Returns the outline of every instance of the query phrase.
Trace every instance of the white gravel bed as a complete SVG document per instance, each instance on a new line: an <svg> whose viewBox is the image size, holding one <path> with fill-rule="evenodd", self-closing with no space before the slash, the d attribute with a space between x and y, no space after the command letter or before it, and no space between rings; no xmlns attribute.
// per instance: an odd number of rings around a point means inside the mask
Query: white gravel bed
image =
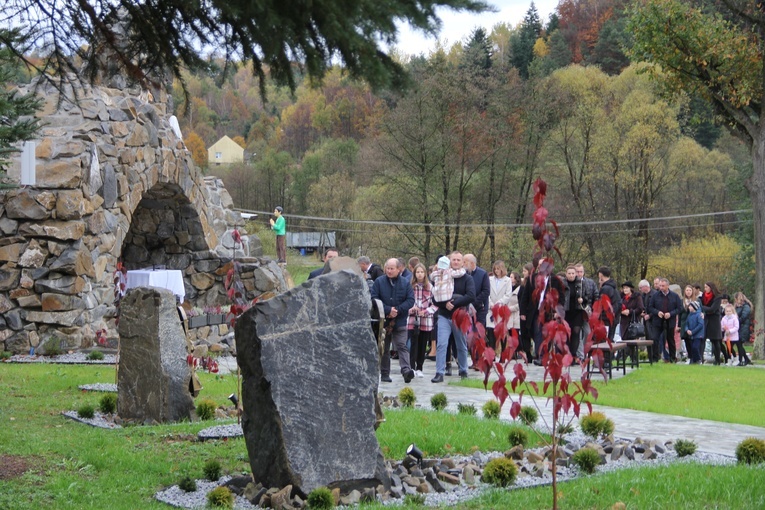
<svg viewBox="0 0 765 510"><path fill-rule="evenodd" d="M39 363L62 364L83 364L102 365L117 364L117 356L113 354L104 354L103 360L91 360L87 359L87 354L80 352L65 354L54 356L41 356L19 355L12 356L5 362L16 363Z"/></svg>
<svg viewBox="0 0 765 510"><path fill-rule="evenodd" d="M653 460L636 459L631 461L625 457L597 468L595 475L620 469L648 466L657 467L677 462L693 462L717 465L731 465L736 463L735 458L723 455L698 452L683 458L678 458L675 452L671 450ZM226 482L231 477L226 477L217 482L210 482L206 480L197 480L197 491L190 493L183 492L176 485L156 494L155 499L180 508L201 508L205 506L207 492ZM452 506L477 497L487 490L494 489L491 485L479 482L474 486L461 485L443 493L433 493L425 495L425 506L440 507ZM517 478L515 484L506 490L511 490L550 485L553 481L548 473L543 479L531 476ZM473 459L483 465L492 458L504 456L503 452L495 452L487 453L477 452L469 457L452 457L458 463L466 459ZM565 482L581 476L593 476L581 474L576 467L558 467L558 482ZM260 507L250 504L246 499L236 496L235 508L247 509ZM398 506L404 503L403 499L390 499L383 503L387 506ZM532 451L542 451L541 447Z"/></svg>
<svg viewBox="0 0 765 510"><path fill-rule="evenodd" d="M197 435L200 440L205 440L229 438L243 437L243 432L241 424L232 424L228 425L219 425L200 430Z"/></svg>
<svg viewBox="0 0 765 510"><path fill-rule="evenodd" d="M118 388L117 384L111 383L97 383L93 384L85 384L78 386L78 389L85 391L106 392L118 392Z"/></svg>
<svg viewBox="0 0 765 510"><path fill-rule="evenodd" d="M207 503L206 497L208 492L225 483L232 478L229 476L224 476L214 483L207 480L196 480L197 490L193 492L186 492L182 490L176 485L155 494L155 499L162 502L177 508L184 508L189 509L206 507ZM254 509L259 507L252 505L246 498L239 496L235 496L234 509Z"/></svg>
<svg viewBox="0 0 765 510"><path fill-rule="evenodd" d="M66 411L62 413L65 417L97 428L114 429L122 428L121 425L116 424L98 411L95 411L94 418L91 419L80 417L76 411Z"/></svg>

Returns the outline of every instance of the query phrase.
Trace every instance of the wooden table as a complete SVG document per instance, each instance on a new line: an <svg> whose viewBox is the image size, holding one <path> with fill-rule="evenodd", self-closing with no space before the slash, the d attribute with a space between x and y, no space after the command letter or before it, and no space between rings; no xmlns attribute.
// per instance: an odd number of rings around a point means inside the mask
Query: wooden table
<svg viewBox="0 0 765 510"><path fill-rule="evenodd" d="M594 364L591 355L594 350L601 350L603 353L603 358L604 368L607 370L609 379L612 379L612 370L615 360L617 371L621 366L624 376L626 373L626 357L619 364L619 360L615 358L614 354L619 351L627 349L627 346L625 342L614 342L610 345L604 342L604 343L593 344L589 351L590 356L588 358L588 374L592 374Z"/></svg>
<svg viewBox="0 0 765 510"><path fill-rule="evenodd" d="M653 349L654 341L643 338L640 339L626 340L621 343L627 344L628 354L630 358L632 368L639 368L640 363L639 356L639 347L646 347L648 352L648 360L642 363L649 362L651 365L653 361Z"/></svg>

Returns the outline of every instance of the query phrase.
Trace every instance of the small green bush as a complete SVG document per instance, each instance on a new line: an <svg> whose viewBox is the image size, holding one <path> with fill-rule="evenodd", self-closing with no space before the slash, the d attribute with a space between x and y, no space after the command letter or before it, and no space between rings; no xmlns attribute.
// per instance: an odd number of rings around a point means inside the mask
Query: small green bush
<svg viewBox="0 0 765 510"><path fill-rule="evenodd" d="M99 351L95 350L97 351L92 351L87 355L87 359L92 361L99 360L103 360L104 356L103 352Z"/></svg>
<svg viewBox="0 0 765 510"><path fill-rule="evenodd" d="M457 407L458 409L458 414L468 415L473 416L477 414L477 408L472 404L466 404L458 403Z"/></svg>
<svg viewBox="0 0 765 510"><path fill-rule="evenodd" d="M196 481L189 476L184 476L178 483L178 487L185 492L195 492L197 489Z"/></svg>
<svg viewBox="0 0 765 510"><path fill-rule="evenodd" d="M60 343L58 339L53 337L50 337L44 342L43 347L44 354L47 356L57 356L62 354L62 350L60 346Z"/></svg>
<svg viewBox="0 0 765 510"><path fill-rule="evenodd" d="M608 435L614 432L614 425L613 421L609 419L601 412L593 412L580 420L580 426L583 432L587 435L596 438L600 435Z"/></svg>
<svg viewBox="0 0 765 510"><path fill-rule="evenodd" d="M413 408L416 401L415 391L410 387L404 387L398 394L399 401L402 407L407 408Z"/></svg>
<svg viewBox="0 0 765 510"><path fill-rule="evenodd" d="M78 409L77 413L81 418L90 419L94 418L95 414L95 407L91 404L84 404Z"/></svg>
<svg viewBox="0 0 765 510"><path fill-rule="evenodd" d="M567 423L563 423L559 422L557 425L556 430L557 433L563 435L568 434L574 431L574 426L571 422Z"/></svg>
<svg viewBox="0 0 765 510"><path fill-rule="evenodd" d="M759 464L765 462L765 440L752 437L749 437L738 444L735 452L738 463L755 464Z"/></svg>
<svg viewBox="0 0 765 510"><path fill-rule="evenodd" d="M200 419L204 421L213 419L215 416L215 412L217 408L217 404L213 401L209 399L203 399L197 404L196 411L197 415Z"/></svg>
<svg viewBox="0 0 765 510"><path fill-rule="evenodd" d="M111 414L115 412L117 408L117 402L118 398L117 394L113 393L105 393L101 398L99 402L99 409L102 413L107 414Z"/></svg>
<svg viewBox="0 0 765 510"><path fill-rule="evenodd" d="M431 406L436 410L443 410L447 405L447 398L445 393L441 392L436 394L431 397Z"/></svg>
<svg viewBox="0 0 765 510"><path fill-rule="evenodd" d="M529 426L534 426L538 419L539 415L535 407L531 406L522 406L520 410L519 417L523 423Z"/></svg>
<svg viewBox="0 0 765 510"><path fill-rule="evenodd" d="M522 427L515 425L516 426L511 426L508 432L508 440L511 446L516 446L520 445L524 446L528 444L529 440L529 435L526 429Z"/></svg>
<svg viewBox="0 0 765 510"><path fill-rule="evenodd" d="M489 484L500 487L506 487L513 484L516 478L518 472L518 468L513 460L503 457L491 459L485 466L482 477L482 481Z"/></svg>
<svg viewBox="0 0 765 510"><path fill-rule="evenodd" d="M335 505L331 490L326 487L318 487L309 493L307 499L307 505L309 509L329 509L334 507Z"/></svg>
<svg viewBox="0 0 765 510"><path fill-rule="evenodd" d="M404 506L424 506L426 501L425 494L418 493L416 494L407 494L404 499Z"/></svg>
<svg viewBox="0 0 765 510"><path fill-rule="evenodd" d="M576 465L583 471L588 474L591 474L595 472L596 468L601 462L601 458L598 452L593 448L586 447L588 448L582 448L575 453L571 458L572 462Z"/></svg>
<svg viewBox="0 0 765 510"><path fill-rule="evenodd" d="M224 486L220 486L207 493L207 499L208 503L211 507L218 508L233 508L235 499L233 494L229 488Z"/></svg>
<svg viewBox="0 0 765 510"><path fill-rule="evenodd" d="M12 352L8 351L4 351L0 352L0 361L2 361L10 359L12 355Z"/></svg>
<svg viewBox="0 0 765 510"><path fill-rule="evenodd" d="M695 453L697 446L695 442L691 440L678 439L675 443L674 446L675 451L679 457L683 457L691 455Z"/></svg>
<svg viewBox="0 0 765 510"><path fill-rule="evenodd" d="M488 401L482 406L482 410L484 418L491 419L498 419L500 412L500 406L498 401L492 399Z"/></svg>
<svg viewBox="0 0 765 510"><path fill-rule="evenodd" d="M210 481L216 481L220 478L222 469L220 462L214 459L210 459L205 462L203 469L203 472L206 478Z"/></svg>

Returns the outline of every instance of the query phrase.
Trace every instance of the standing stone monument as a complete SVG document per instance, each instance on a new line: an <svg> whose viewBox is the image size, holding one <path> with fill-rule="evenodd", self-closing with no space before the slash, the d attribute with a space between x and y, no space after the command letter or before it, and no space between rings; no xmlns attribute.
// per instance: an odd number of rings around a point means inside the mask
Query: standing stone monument
<svg viewBox="0 0 765 510"><path fill-rule="evenodd" d="M141 287L130 290L121 302L121 316L119 325L120 343L120 353L118 377L118 415L124 420L145 423L173 422L193 418L194 404L189 389L192 371L187 362L186 338L179 318L174 295L168 290L151 287Z"/></svg>
<svg viewBox="0 0 765 510"><path fill-rule="evenodd" d="M237 359L243 375L243 428L254 479L265 486L292 486L297 493L303 495L320 486L339 488L344 492L390 484L375 432L375 397L378 385L378 355L370 324L370 298L365 281L352 271L345 270L324 275L255 306L240 317L236 326Z"/></svg>

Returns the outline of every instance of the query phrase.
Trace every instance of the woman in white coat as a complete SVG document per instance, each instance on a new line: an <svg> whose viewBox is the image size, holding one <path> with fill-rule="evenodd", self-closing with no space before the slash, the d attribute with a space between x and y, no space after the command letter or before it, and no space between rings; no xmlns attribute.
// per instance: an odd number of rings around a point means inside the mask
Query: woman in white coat
<svg viewBox="0 0 765 510"><path fill-rule="evenodd" d="M497 321L493 316L492 310L496 304L500 304L509 307L512 296L513 287L511 278L507 276L507 271L503 260L496 260L492 267L492 273L489 278L490 282L489 311L486 326L487 345L497 352L496 339L494 328ZM504 349L506 342L503 341L499 353ZM510 323L506 325L507 329L511 328L512 321L512 317ZM517 293L516 292L515 304L518 309ZM517 311L512 313L517 316Z"/></svg>

